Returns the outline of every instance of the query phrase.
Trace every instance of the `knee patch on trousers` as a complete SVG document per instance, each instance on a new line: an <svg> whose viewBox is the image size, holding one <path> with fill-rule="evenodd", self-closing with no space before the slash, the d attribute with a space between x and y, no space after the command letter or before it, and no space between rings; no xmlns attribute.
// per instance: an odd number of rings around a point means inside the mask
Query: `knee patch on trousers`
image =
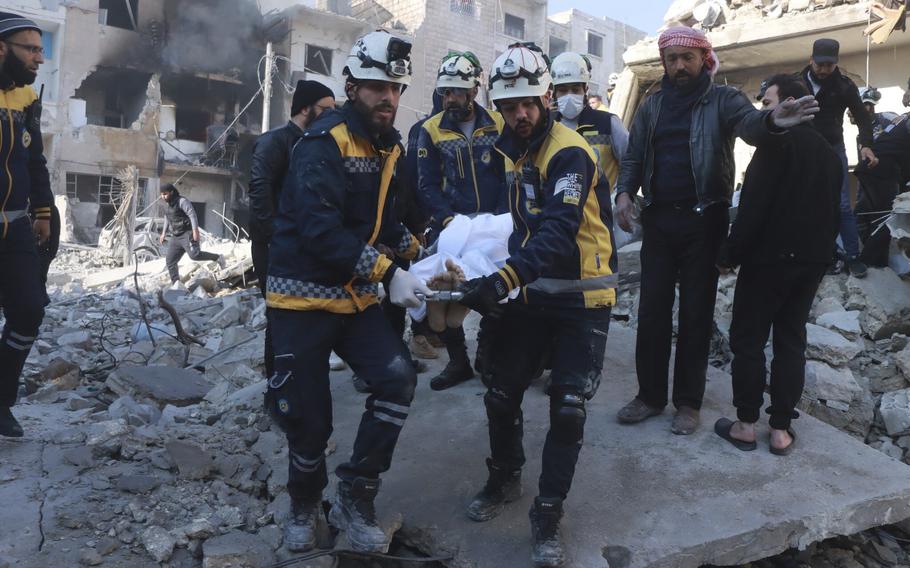
<svg viewBox="0 0 910 568"><path fill-rule="evenodd" d="M516 413L517 409L513 399L505 392L496 388L490 388L484 396L484 402L487 412L488 417L490 420L506 418L512 418Z"/></svg>
<svg viewBox="0 0 910 568"><path fill-rule="evenodd" d="M582 395L574 393L561 393L551 396L551 429L554 435L563 443L580 443L583 438L586 419L585 400Z"/></svg>
<svg viewBox="0 0 910 568"><path fill-rule="evenodd" d="M417 374L413 364L402 355L398 355L392 359L387 368L388 375L391 380L382 382L383 385L388 385L388 388L379 393L380 398L410 403L413 399L417 381Z"/></svg>

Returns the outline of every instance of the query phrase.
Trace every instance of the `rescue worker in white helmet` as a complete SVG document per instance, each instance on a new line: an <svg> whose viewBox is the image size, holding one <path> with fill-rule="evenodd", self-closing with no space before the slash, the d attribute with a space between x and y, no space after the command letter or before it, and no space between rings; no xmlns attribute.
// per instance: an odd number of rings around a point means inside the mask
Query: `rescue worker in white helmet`
<svg viewBox="0 0 910 568"><path fill-rule="evenodd" d="M872 119L873 141L887 128L898 115L892 112L876 113L875 107L881 99L881 94L879 90L872 86L867 86L859 89L860 98L865 107ZM848 112L850 116L851 123L856 124L852 114ZM858 137L857 144L859 144Z"/></svg>
<svg viewBox="0 0 910 568"><path fill-rule="evenodd" d="M443 111L430 118L423 124L418 140L418 195L421 206L430 217L430 228L436 236L457 214L504 213L507 209L503 158L492 145L503 129L503 121L499 113L487 111L476 100L483 70L473 52L448 52L441 62L436 81L436 94L442 98ZM464 328L447 328L441 335L449 356L449 362L441 373L429 381L432 390L444 390L474 377L467 351ZM481 338L487 336L487 323L482 325ZM482 361L477 361L477 368L482 372Z"/></svg>
<svg viewBox="0 0 910 568"><path fill-rule="evenodd" d="M383 553L389 545L372 506L380 485L379 475L388 469L414 393L416 374L406 347L379 309L378 284L382 282L394 304L412 307L421 305L417 294L433 295L425 284L376 250L382 244L407 260L416 257L420 249L418 241L395 218L393 203L398 181L396 171L402 149L394 121L401 93L410 81L410 43L381 30L359 38L350 52L345 69L347 101L340 110L327 110L307 128L292 152L289 170L274 221L266 295L275 357L275 372L268 384L266 403L272 417L286 433L289 449L288 489L291 499L291 514L285 526L284 541L291 551L304 551L316 546L316 527L322 515L322 492L327 483L325 451L332 428L332 402L329 381L329 355L334 349L371 387L350 460L337 466L338 489L329 515L333 524L346 532L354 551Z"/></svg>
<svg viewBox="0 0 910 568"><path fill-rule="evenodd" d="M620 119L608 111L596 111L587 104L585 96L591 77L592 66L589 59L583 55L571 52L564 52L553 60L551 67L557 111L556 120L580 133L592 147L597 157L598 164L610 183L610 189L614 189L619 170L619 163L628 143L628 133Z"/></svg>
<svg viewBox="0 0 910 568"><path fill-rule="evenodd" d="M615 301L616 256L613 245L609 186L598 168L594 151L581 135L554 120L549 108L551 79L546 58L534 44L513 44L496 60L491 71L490 95L507 124L495 147L505 156L511 214L516 228L509 240L509 259L498 273L466 282L462 303L489 317L500 318L489 350L492 372L484 402L487 410L491 450L488 481L467 508L470 519L484 522L498 515L504 504L518 499L521 494L521 470L524 464L522 398L545 352L551 351L550 427L544 446L538 494L529 512L533 541L532 559L537 566L561 566L565 555L559 529L563 502L569 491L581 446L586 416L585 402L593 397L599 385L612 307ZM519 289L516 299L502 303L514 289Z"/></svg>
<svg viewBox="0 0 910 568"><path fill-rule="evenodd" d="M617 85L619 81L619 74L614 72L609 75L607 87L607 91L608 103L612 104L613 94Z"/></svg>

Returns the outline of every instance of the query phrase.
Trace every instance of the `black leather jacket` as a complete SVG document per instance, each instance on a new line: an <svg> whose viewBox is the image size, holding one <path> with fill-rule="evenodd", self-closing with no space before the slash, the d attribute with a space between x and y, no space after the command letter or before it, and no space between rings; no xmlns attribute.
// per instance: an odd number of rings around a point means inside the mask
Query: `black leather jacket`
<svg viewBox="0 0 910 568"><path fill-rule="evenodd" d="M290 155L294 145L303 136L303 131L294 123L290 121L285 125L271 130L260 136L254 144L249 189L250 213L250 235L253 240L269 240L273 232L273 221L280 195L289 166Z"/></svg>
<svg viewBox="0 0 910 568"><path fill-rule="evenodd" d="M698 199L695 211L700 213L715 203L729 203L732 194L735 174L734 139L738 137L755 146L773 136L770 112L757 110L743 93L734 88L711 83L694 107L690 137L691 161ZM617 194L626 192L635 195L641 187L645 208L652 203L653 189L651 185L654 168L653 137L661 105L662 93L658 92L648 97L637 111L633 121L627 150L620 164L620 173L617 185Z"/></svg>

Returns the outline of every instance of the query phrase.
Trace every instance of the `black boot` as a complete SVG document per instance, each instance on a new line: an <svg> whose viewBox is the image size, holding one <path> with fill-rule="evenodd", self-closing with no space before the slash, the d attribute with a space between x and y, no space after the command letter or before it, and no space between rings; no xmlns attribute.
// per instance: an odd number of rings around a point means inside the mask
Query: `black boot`
<svg viewBox="0 0 910 568"><path fill-rule="evenodd" d="M557 499L537 497L529 512L533 541L532 560L536 566L552 568L562 566L565 560L565 553L559 529L559 523L563 513L561 500Z"/></svg>
<svg viewBox="0 0 910 568"><path fill-rule="evenodd" d="M447 329L443 335L449 357L449 361L444 370L430 381L431 390L442 391L473 378L474 374L467 353L463 328Z"/></svg>
<svg viewBox="0 0 910 568"><path fill-rule="evenodd" d="M487 521L497 516L501 511L504 505L520 498L522 493L521 478L521 469L510 471L496 464L488 457L486 462L489 472L488 480L482 490L475 495L467 510L468 516L473 520L480 522Z"/></svg>
<svg viewBox="0 0 910 568"><path fill-rule="evenodd" d="M317 529L322 512L321 501L311 502L292 500L291 511L284 528L284 543L287 549L292 552L303 552L311 550L316 546L317 538Z"/></svg>
<svg viewBox="0 0 910 568"><path fill-rule="evenodd" d="M384 532L379 526L375 515L374 501L380 486L380 480L375 480L357 477L352 482L338 481L337 493L330 512L330 522L339 529L346 532L352 549L357 552L367 552L386 553L389 544Z"/></svg>
<svg viewBox="0 0 910 568"><path fill-rule="evenodd" d="M9 407L0 406L0 436L13 437L22 437L24 434L23 429L11 412Z"/></svg>

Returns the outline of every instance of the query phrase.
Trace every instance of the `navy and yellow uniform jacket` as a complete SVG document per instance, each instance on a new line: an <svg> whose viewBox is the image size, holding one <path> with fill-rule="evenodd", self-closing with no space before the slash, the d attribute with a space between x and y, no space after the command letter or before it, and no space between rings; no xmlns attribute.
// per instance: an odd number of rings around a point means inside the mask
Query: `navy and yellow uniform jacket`
<svg viewBox="0 0 910 568"><path fill-rule="evenodd" d="M378 252L374 245L385 244L407 259L415 258L419 249L418 241L395 218L393 200L398 183L396 171L402 151L398 131L393 131L374 143L362 119L348 102L340 111L326 111L313 123L293 149L288 174L281 194L270 245L270 258L266 300L269 307L294 310L320 310L337 313L356 313L377 302L378 284L392 265L392 261Z"/></svg>
<svg viewBox="0 0 910 568"><path fill-rule="evenodd" d="M511 288L522 287L521 298L525 303L564 308L600 308L614 305L617 262L612 232L612 213L608 184L598 169L594 152L582 136L548 116L548 123L542 134L528 144L507 127L495 146L504 155L509 186L509 201L514 227L509 243L510 258L499 273Z"/></svg>
<svg viewBox="0 0 910 568"><path fill-rule="evenodd" d="M50 219L53 200L40 130L40 111L36 93L31 86L0 90L0 238L5 239L11 222L25 216L30 205L36 219Z"/></svg>
<svg viewBox="0 0 910 568"><path fill-rule="evenodd" d="M600 110L585 106L577 118L577 125L576 132L582 135L595 152L598 165L606 177L612 189L615 189L619 171L619 160L626 148L628 141L628 134L616 116L604 109Z"/></svg>
<svg viewBox="0 0 910 568"><path fill-rule="evenodd" d="M418 197L420 205L431 218L431 225L438 229L444 226L457 214L492 213L502 213L506 211L504 166L502 157L494 150L494 143L502 131L503 121L499 113L487 111L475 103L475 126L472 138L467 139L457 123L452 123L445 111L441 112L426 120L421 129L417 147L418 165Z"/></svg>

